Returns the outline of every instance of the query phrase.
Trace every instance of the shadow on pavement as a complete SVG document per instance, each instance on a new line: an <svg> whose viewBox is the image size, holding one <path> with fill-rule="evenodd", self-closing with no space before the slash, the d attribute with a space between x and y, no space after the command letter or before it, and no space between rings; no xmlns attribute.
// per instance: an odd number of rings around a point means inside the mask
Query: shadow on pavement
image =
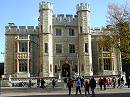
<svg viewBox="0 0 130 97"><path fill-rule="evenodd" d="M19 93L30 93L37 92L37 93L41 92L39 93L44 92L42 93L46 92L44 93L51 92L49 93L60 91L58 90L63 91L67 91L65 89L59 88L54 88L56 89L50 88L43 89L41 88L6 88L8 89L4 88L0 90L4 93L10 93L14 92Z"/></svg>
<svg viewBox="0 0 130 97"><path fill-rule="evenodd" d="M12 97L84 97L83 93L82 95L74 95L76 94L69 95L65 94L67 95L63 94L65 95L60 94L58 95L36 95L32 96L34 95L22 96L9 96ZM110 94L96 94L96 96L94 97L130 97L130 93L114 93ZM87 95L87 97L88 97L88 96Z"/></svg>

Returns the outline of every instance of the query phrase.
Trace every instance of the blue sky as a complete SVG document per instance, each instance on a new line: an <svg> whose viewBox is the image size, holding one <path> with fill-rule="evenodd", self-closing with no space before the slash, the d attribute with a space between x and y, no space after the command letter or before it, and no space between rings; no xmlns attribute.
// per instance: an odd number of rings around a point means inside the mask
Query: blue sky
<svg viewBox="0 0 130 97"><path fill-rule="evenodd" d="M5 49L5 26L10 22L14 22L17 26L22 25L27 26L31 25L33 26L37 26L38 22L37 23L37 19L39 15L38 8L39 10L39 2L43 1L41 0L0 0L0 13L1 11L0 18L0 53L0 62L4 62L4 54L1 54L1 52L4 53ZM120 4L124 4L126 0L47 0L43 0L47 2L52 2L54 6L53 14L71 14L75 15L76 13L76 5L79 3L88 3L90 5L91 9L91 22L90 20L91 27L99 27L104 26L108 23L106 23L107 9L108 3L112 2L116 2ZM130 0L127 0L128 2L128 4L130 4Z"/></svg>

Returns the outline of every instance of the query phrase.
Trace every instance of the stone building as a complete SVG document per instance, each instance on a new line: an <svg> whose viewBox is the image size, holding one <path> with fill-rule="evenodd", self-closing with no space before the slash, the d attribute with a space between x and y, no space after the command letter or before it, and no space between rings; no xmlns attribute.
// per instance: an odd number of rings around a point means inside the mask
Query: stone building
<svg viewBox="0 0 130 97"><path fill-rule="evenodd" d="M91 10L89 5L85 3L77 4L76 9L76 15L66 15L62 14L54 15L53 12L53 7L52 3L46 2L40 2L39 5L39 12L38 25L37 27L31 26L17 26L13 23L9 23L5 28L5 74L8 74L17 77L27 77L34 76L51 77L56 76L60 78L64 77L68 77L76 75L83 75L87 76L96 75L118 75L121 71L121 61L120 54L115 50L111 46L111 50L105 50L102 46L99 51L99 47L97 41L100 36L102 36L102 32L108 32L107 28L101 28L91 29L90 20L90 14Z"/></svg>

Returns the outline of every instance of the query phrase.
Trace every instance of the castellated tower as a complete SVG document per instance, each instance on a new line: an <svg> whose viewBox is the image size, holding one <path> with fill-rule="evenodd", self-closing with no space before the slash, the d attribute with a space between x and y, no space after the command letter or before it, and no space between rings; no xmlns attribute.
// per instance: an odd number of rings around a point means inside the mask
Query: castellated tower
<svg viewBox="0 0 130 97"><path fill-rule="evenodd" d="M40 49L40 72L39 70L40 76L44 76L45 77L47 76L52 77L53 75L53 57L52 59L53 54L52 37L53 39L52 32L52 17L53 7L51 3L47 2L41 2L39 5L39 14L40 12L39 21L39 33Z"/></svg>
<svg viewBox="0 0 130 97"><path fill-rule="evenodd" d="M79 62L81 66L79 67L83 66L84 68L84 72L81 72L81 74L89 75L87 76L93 75L92 66L92 59L91 44L91 38L90 23L89 25L90 21L90 7L86 2L85 4L81 3L77 5L77 9L78 21L78 45L79 43L78 48L78 53L79 61L81 62ZM80 71L82 71L81 68Z"/></svg>

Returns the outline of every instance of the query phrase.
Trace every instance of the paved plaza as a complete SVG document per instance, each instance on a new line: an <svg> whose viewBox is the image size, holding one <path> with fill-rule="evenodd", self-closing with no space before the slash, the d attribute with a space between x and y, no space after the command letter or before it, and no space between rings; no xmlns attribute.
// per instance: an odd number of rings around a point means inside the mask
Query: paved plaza
<svg viewBox="0 0 130 97"><path fill-rule="evenodd" d="M16 88L12 87L3 87L2 86L1 91L0 97L84 97L84 92L82 88L82 95L75 95L75 88L72 89L72 94L70 95L68 95L68 90L64 88L57 87L53 89L54 88L48 88L44 89L38 88L23 88L17 87L19 88L14 87ZM98 87L95 92L96 92L96 97L130 97L130 88L126 88L127 87L123 88L119 89L121 88L118 89L117 87L116 89L110 88L109 89L100 91Z"/></svg>

